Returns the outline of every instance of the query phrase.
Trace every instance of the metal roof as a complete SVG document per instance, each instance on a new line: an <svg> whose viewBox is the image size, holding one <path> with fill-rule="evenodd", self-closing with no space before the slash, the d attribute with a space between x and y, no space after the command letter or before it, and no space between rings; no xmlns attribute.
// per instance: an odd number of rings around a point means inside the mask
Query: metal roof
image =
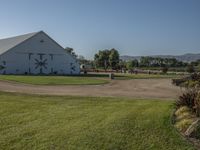
<svg viewBox="0 0 200 150"><path fill-rule="evenodd" d="M4 53L14 47L18 45L28 39L32 37L38 33L40 32L33 32L35 33L31 33L27 34L14 37L4 39L0 39L0 55Z"/></svg>

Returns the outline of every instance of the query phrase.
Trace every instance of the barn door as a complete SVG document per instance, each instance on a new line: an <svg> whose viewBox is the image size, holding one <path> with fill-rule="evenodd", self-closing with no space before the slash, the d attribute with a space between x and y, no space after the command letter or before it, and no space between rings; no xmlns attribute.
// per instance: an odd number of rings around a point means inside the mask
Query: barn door
<svg viewBox="0 0 200 150"><path fill-rule="evenodd" d="M31 63L30 65L31 65L30 69L32 73L37 74L48 74L50 73L49 62L49 55L40 53L36 54L33 54L30 59Z"/></svg>

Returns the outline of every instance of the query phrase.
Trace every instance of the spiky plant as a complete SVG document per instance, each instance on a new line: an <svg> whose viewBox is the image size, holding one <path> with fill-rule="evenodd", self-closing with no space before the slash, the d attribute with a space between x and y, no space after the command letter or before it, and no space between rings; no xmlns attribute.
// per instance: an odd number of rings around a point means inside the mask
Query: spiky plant
<svg viewBox="0 0 200 150"><path fill-rule="evenodd" d="M182 106L186 106L192 109L194 109L195 103L196 97L197 99L198 92L196 88L190 88L192 89L187 89L187 91L185 91L180 97L179 95L179 99L175 102L176 107L178 108Z"/></svg>
<svg viewBox="0 0 200 150"><path fill-rule="evenodd" d="M193 109L194 109L197 116L198 117L200 117L200 91L198 91L197 95L194 102L194 106Z"/></svg>

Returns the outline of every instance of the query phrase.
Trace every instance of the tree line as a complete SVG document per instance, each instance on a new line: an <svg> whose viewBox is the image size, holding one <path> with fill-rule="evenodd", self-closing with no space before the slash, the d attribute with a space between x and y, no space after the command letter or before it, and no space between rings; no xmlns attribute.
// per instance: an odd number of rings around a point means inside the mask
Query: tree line
<svg viewBox="0 0 200 150"><path fill-rule="evenodd" d="M199 67L200 70L200 60L195 61L191 62L185 62L176 60L178 59L172 58L164 58L158 57L144 56L139 59L137 59L126 61L121 60L120 57L118 50L114 49L116 48L100 50L94 55L94 60L88 60L86 59L82 56L77 56L75 53L73 48L70 48L68 47L64 49L66 50L66 51L79 59L80 64L87 64L91 66L92 68L97 69L103 69L107 70L108 69L117 70L126 69L131 70L135 68L142 68L146 69L157 68L161 69L163 72L167 72L169 68L184 68L186 72L191 72L191 73L195 71L195 68Z"/></svg>
<svg viewBox="0 0 200 150"><path fill-rule="evenodd" d="M178 61L177 59L173 58L164 58L156 57L152 57L146 56L148 57L141 57L140 60L140 66L143 67L186 67L187 65L187 63L186 62Z"/></svg>
<svg viewBox="0 0 200 150"><path fill-rule="evenodd" d="M115 70L124 68L126 69L143 68L160 68L165 70L166 72L167 70L167 68L183 68L185 67L189 73L194 71L194 67L200 65L200 60L199 60L192 62L186 62L178 61L177 59L173 58L169 58L153 57L147 56L141 57L138 61L137 59L126 61L120 60L120 58L118 50L114 49L107 50L109 49L103 50L99 50L94 56L94 60L95 68L102 68L106 69L110 68Z"/></svg>

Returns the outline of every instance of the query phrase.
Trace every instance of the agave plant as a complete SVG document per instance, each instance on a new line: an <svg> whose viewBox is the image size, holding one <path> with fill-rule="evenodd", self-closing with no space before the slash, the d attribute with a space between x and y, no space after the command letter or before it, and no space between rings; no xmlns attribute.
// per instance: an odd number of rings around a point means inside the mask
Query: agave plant
<svg viewBox="0 0 200 150"><path fill-rule="evenodd" d="M194 109L197 116L198 118L200 115L200 91L198 91L197 95L194 102L194 106L193 109Z"/></svg>
<svg viewBox="0 0 200 150"><path fill-rule="evenodd" d="M177 107L178 108L182 106L186 106L192 109L194 109L195 104L195 100L196 100L198 94L198 90L195 88L190 88L192 89L187 89L179 98L175 103L175 104Z"/></svg>
<svg viewBox="0 0 200 150"><path fill-rule="evenodd" d="M183 106L187 106L188 107L195 113L197 117L200 117L200 90L198 86L195 86L197 87L187 89L179 98L175 103L176 107L179 108Z"/></svg>

